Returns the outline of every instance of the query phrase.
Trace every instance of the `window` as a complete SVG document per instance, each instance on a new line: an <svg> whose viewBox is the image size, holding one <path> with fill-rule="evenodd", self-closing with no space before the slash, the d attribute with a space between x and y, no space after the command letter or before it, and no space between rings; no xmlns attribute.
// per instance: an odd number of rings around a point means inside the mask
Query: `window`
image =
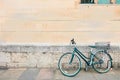
<svg viewBox="0 0 120 80"><path fill-rule="evenodd" d="M81 0L81 2L82 4L87 3L94 3L94 0Z"/></svg>
<svg viewBox="0 0 120 80"><path fill-rule="evenodd" d="M110 4L110 0L98 0L98 4Z"/></svg>
<svg viewBox="0 0 120 80"><path fill-rule="evenodd" d="M83 4L120 4L120 0L80 0L80 3Z"/></svg>
<svg viewBox="0 0 120 80"><path fill-rule="evenodd" d="M120 4L120 0L116 0L116 4Z"/></svg>

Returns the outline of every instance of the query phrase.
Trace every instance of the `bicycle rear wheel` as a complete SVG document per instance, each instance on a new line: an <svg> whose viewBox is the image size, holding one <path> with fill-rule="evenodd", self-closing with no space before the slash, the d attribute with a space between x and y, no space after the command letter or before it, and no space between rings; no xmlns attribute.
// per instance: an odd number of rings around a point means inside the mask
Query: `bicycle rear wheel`
<svg viewBox="0 0 120 80"><path fill-rule="evenodd" d="M74 58L72 54L73 53L66 53L62 55L59 60L58 65L59 68L62 74L69 77L72 77L78 74L81 68L81 62L79 57L75 54L74 53ZM72 58L72 62L71 60ZM70 64L70 62L71 62L71 63Z"/></svg>
<svg viewBox="0 0 120 80"><path fill-rule="evenodd" d="M99 51L94 55L93 62L93 69L99 73L105 73L109 71L112 65L112 63L111 56L107 53L106 53L103 51Z"/></svg>

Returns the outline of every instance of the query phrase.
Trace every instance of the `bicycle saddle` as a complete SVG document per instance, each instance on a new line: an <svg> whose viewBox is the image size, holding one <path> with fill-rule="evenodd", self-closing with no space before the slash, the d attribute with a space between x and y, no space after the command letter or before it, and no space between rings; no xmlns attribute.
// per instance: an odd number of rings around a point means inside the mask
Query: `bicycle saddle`
<svg viewBox="0 0 120 80"><path fill-rule="evenodd" d="M97 46L90 45L87 47L93 48L97 48Z"/></svg>

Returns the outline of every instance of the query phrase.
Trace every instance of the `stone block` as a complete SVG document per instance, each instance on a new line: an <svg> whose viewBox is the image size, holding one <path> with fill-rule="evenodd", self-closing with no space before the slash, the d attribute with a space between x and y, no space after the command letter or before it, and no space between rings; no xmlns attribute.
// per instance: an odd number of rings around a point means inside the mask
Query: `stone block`
<svg viewBox="0 0 120 80"><path fill-rule="evenodd" d="M36 55L38 55L36 57L37 61L36 65L37 63L37 67L51 67L51 65L53 62L52 58L52 54L50 53L40 53L42 54L37 53Z"/></svg>
<svg viewBox="0 0 120 80"><path fill-rule="evenodd" d="M11 62L16 63L25 63L27 61L28 55L27 53L11 53Z"/></svg>
<svg viewBox="0 0 120 80"><path fill-rule="evenodd" d="M10 53L0 52L0 63L9 63L11 58L10 55Z"/></svg>

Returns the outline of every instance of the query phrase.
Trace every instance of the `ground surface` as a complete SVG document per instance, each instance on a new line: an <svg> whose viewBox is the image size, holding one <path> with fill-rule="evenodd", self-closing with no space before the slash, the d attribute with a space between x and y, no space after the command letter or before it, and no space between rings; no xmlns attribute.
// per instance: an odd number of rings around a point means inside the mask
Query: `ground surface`
<svg viewBox="0 0 120 80"><path fill-rule="evenodd" d="M39 68L41 69L37 68L26 68L28 69L24 68L21 68L17 69L0 69L0 80L120 80L120 69L116 69L116 70L114 69L109 72L104 74L100 74L92 70L86 72L82 69L80 73L74 77L67 77L62 75L58 69L44 68Z"/></svg>

